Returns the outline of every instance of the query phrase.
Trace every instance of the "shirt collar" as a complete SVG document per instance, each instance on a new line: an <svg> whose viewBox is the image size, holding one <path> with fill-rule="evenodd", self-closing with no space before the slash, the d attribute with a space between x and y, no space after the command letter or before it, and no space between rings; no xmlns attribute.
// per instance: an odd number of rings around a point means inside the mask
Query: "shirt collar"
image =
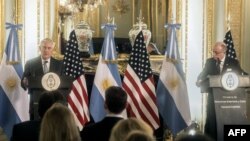
<svg viewBox="0 0 250 141"><path fill-rule="evenodd" d="M225 54L221 61L222 62L224 63L226 56Z"/></svg>
<svg viewBox="0 0 250 141"><path fill-rule="evenodd" d="M110 113L105 116L107 117L117 117L124 118L122 114L116 114Z"/></svg>
<svg viewBox="0 0 250 141"><path fill-rule="evenodd" d="M50 62L51 58L50 58L46 60L42 59L42 58L41 56L42 64L44 64L44 61L48 61L48 65Z"/></svg>

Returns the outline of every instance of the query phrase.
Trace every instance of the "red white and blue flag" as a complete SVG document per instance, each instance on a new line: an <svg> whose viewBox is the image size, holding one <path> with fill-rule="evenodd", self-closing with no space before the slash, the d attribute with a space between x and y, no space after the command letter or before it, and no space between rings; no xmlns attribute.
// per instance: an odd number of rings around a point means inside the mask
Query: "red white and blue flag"
<svg viewBox="0 0 250 141"><path fill-rule="evenodd" d="M232 30L228 30L226 34L225 33L224 41L225 45L226 43L227 49L226 53L227 57L234 59L237 59L236 51L235 50L232 36L231 31Z"/></svg>
<svg viewBox="0 0 250 141"><path fill-rule="evenodd" d="M153 127L155 129L159 128L160 121L159 123L159 118L158 109L156 104L156 100L155 85L153 75L150 64L149 56L148 56L144 40L144 37L142 31L140 31L135 40L126 70L124 75L123 84L122 86L127 93L128 95L128 102L127 111L128 117L135 117L143 120Z"/></svg>
<svg viewBox="0 0 250 141"><path fill-rule="evenodd" d="M89 108L89 104L88 95L85 77L84 74L84 70L81 58L79 49L78 48L78 44L76 36L75 31L72 31L69 38L64 56L65 74L67 75L75 78L74 82L73 80L72 88L69 95L67 99L68 101L68 106L69 108L72 112L75 118L76 124L81 131L82 129L86 123L90 121Z"/></svg>

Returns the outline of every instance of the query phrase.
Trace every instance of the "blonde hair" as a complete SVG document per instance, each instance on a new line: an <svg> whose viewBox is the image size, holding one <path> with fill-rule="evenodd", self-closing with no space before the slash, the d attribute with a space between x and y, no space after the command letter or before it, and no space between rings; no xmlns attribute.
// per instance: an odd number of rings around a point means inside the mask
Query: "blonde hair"
<svg viewBox="0 0 250 141"><path fill-rule="evenodd" d="M141 131L145 132L145 133L153 136L153 130L147 123L142 120L134 118L127 118L129 119L119 121L113 128L111 132L110 140L108 141L123 141L126 136L132 131L138 130Z"/></svg>
<svg viewBox="0 0 250 141"><path fill-rule="evenodd" d="M79 134L79 130L78 130L74 120L74 118L70 110L65 106L59 103L56 103L52 105L45 114L42 121L41 126L39 141L80 141L81 139Z"/></svg>
<svg viewBox="0 0 250 141"><path fill-rule="evenodd" d="M8 141L8 139L2 128L0 126L0 141Z"/></svg>
<svg viewBox="0 0 250 141"><path fill-rule="evenodd" d="M127 136L124 141L156 141L154 137L153 136L146 133L142 131L136 130L135 131L131 131Z"/></svg>

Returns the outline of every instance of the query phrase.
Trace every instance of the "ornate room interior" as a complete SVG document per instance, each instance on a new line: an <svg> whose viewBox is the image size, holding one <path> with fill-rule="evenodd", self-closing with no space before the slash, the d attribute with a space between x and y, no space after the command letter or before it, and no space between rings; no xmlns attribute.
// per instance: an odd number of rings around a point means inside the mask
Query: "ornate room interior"
<svg viewBox="0 0 250 141"><path fill-rule="evenodd" d="M188 90L192 121L197 123L202 127L204 126L206 98L206 95L201 94L199 89L195 84L198 75L202 69L206 59L212 56L212 50L213 44L217 41L222 41L228 29L230 29L233 35L233 40L238 59L242 67L246 72L250 73L249 53L250 53L250 40L248 39L250 35L250 17L249 13L250 1L248 0L187 0L1 0L0 3L0 61L5 49L8 32L5 28L5 23L8 22L22 25L22 29L18 31L19 45L22 61L22 65L31 58L35 57L39 54L38 45L41 39L48 37L53 39L56 43L53 55L59 59L63 58L65 47L71 31L77 28L83 28L89 33L86 38L92 41L93 52L83 57L83 61L86 73L94 73L104 37L104 32L101 28L102 24L109 23L114 23L117 27L114 33L118 56L119 72L124 73L131 48L130 31L137 26L144 28L145 32L151 32L147 43L155 43L160 53L159 55L151 55L150 58L152 68L155 75L159 74L161 68L161 64L168 39L168 31L164 26L168 23L177 23L181 24L181 28L177 32L178 45L183 65ZM250 122L250 95L248 95L247 104L247 116Z"/></svg>

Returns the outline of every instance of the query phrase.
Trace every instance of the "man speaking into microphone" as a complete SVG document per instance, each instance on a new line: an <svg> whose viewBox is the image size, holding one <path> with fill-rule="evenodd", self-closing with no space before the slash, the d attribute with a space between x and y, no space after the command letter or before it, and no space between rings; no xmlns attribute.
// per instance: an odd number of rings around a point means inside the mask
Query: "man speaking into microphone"
<svg viewBox="0 0 250 141"><path fill-rule="evenodd" d="M237 59L226 56L227 47L226 46L223 42L216 42L213 48L213 57L207 59L204 67L202 71L199 75L196 84L199 87L201 87L201 92L204 93L208 93L207 104L207 111L205 127L204 132L211 137L216 140L217 138L217 130L215 110L214 99L211 88L209 88L209 83L208 76L211 75L221 75L225 73L229 69L239 75L246 74L241 68L239 63Z"/></svg>
<svg viewBox="0 0 250 141"><path fill-rule="evenodd" d="M49 72L53 72L60 76L61 74L62 76L63 65L63 61L53 58L52 55L55 43L54 43L52 39L46 38L41 41L39 46L40 54L39 56L27 61L25 65L24 71L21 82L21 86L26 90L31 82L29 82L27 81L31 78L37 78L36 80L38 81L42 81L38 79L40 78L45 74ZM31 94L30 99L30 118L31 120L34 119L34 114L33 99L32 92L30 91L28 92Z"/></svg>

